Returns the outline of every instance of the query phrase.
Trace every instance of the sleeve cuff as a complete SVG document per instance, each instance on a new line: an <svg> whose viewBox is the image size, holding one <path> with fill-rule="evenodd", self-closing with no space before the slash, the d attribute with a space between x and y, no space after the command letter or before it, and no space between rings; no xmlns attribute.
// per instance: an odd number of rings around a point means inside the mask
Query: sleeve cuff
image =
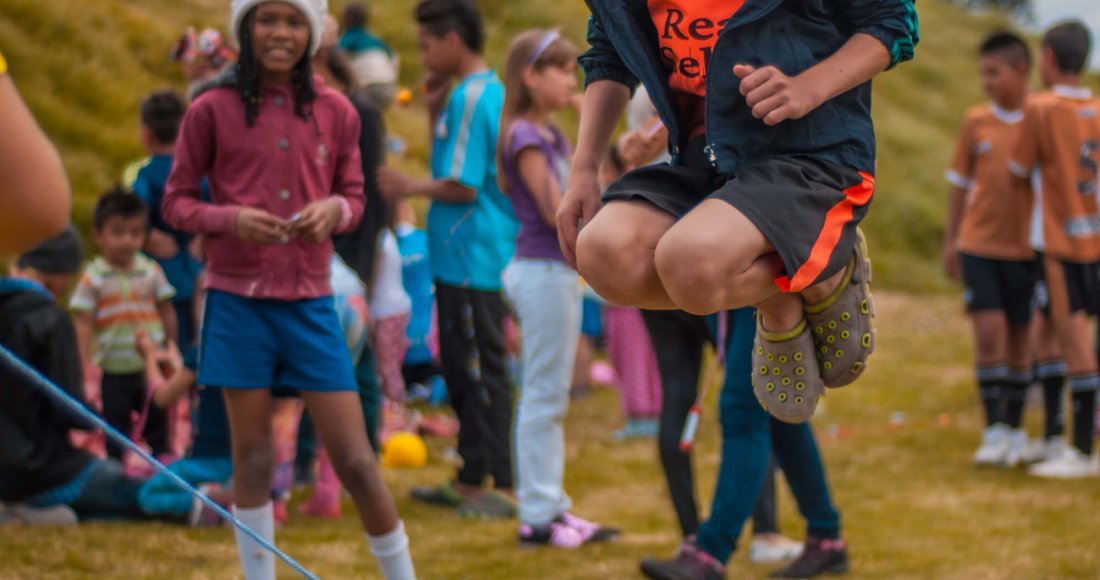
<svg viewBox="0 0 1100 580"><path fill-rule="evenodd" d="M205 233L233 233L236 229L237 216L242 208L238 206L216 206L204 205L201 220L202 231Z"/></svg>
<svg viewBox="0 0 1100 580"><path fill-rule="evenodd" d="M604 66L596 66L591 68L585 68L585 88L597 81L606 80L617 82L626 86L631 90L632 97L639 82L628 70Z"/></svg>
<svg viewBox="0 0 1100 580"><path fill-rule="evenodd" d="M952 185L959 188L969 190L972 186L972 181L958 173L956 170L948 170L945 175L946 180Z"/></svg>
<svg viewBox="0 0 1100 580"><path fill-rule="evenodd" d="M352 224L354 217L348 200L341 195L332 196L340 207L341 217L336 228L336 232L345 232L349 230Z"/></svg>
<svg viewBox="0 0 1100 580"><path fill-rule="evenodd" d="M887 70L891 69L903 62L913 59L915 52L915 43L913 39L907 35L898 36L890 33L890 31L881 26L870 26L856 31L856 32L868 35L877 40L887 49L890 57L890 63L887 68Z"/></svg>

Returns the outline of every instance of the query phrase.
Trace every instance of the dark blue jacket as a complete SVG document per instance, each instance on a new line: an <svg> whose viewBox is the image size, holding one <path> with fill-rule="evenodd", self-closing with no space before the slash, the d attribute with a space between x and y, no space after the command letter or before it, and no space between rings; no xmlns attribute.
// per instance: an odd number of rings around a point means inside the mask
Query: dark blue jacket
<svg viewBox="0 0 1100 580"><path fill-rule="evenodd" d="M758 160L779 155L805 155L866 172L874 173L875 141L871 116L871 82L867 82L827 102L800 120L787 120L770 128L754 117L739 90L740 80L732 72L733 65L774 66L793 77L832 55L856 33L865 33L884 43L891 55L891 66L912 58L919 36L914 0L747 0L720 31L708 69L711 73L706 80L706 123L709 160L721 173L731 173ZM660 55L658 33L645 0L586 0L592 14L587 35L591 48L578 59L586 75L586 85L599 80L612 80L634 88L641 81L669 132L669 147L675 165L679 159L685 133L691 129L680 127L680 117Z"/></svg>

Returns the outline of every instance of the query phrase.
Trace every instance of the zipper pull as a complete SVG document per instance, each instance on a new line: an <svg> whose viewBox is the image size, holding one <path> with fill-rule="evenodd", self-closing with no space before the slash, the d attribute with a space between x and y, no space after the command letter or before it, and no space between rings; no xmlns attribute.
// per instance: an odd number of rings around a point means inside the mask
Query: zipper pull
<svg viewBox="0 0 1100 580"><path fill-rule="evenodd" d="M704 148L704 152L708 159L712 164L715 164L717 160L717 156L714 149L713 145L708 144Z"/></svg>

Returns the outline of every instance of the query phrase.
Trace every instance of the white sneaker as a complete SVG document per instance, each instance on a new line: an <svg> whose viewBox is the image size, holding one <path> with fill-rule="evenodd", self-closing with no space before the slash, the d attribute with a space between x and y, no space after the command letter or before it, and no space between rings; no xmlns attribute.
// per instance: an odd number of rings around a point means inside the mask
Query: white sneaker
<svg viewBox="0 0 1100 580"><path fill-rule="evenodd" d="M981 466L1002 466L1007 464L1011 451L1011 444L1010 440L1011 430L1004 424L998 423L989 427L984 431L981 445L974 456L974 464Z"/></svg>
<svg viewBox="0 0 1100 580"><path fill-rule="evenodd" d="M74 511L68 505L58 505L42 508L33 508L24 504L9 504L0 508L0 523L20 523L24 525L69 526L77 525L78 519Z"/></svg>
<svg viewBox="0 0 1100 580"><path fill-rule="evenodd" d="M769 534L768 537L754 537L750 547L749 560L755 563L778 563L796 559L802 554L804 544L777 534Z"/></svg>
<svg viewBox="0 0 1100 580"><path fill-rule="evenodd" d="M1009 445L1010 451L1006 461L1007 465L1013 467L1032 464L1061 455L1064 448L1064 443L1062 439L1056 439L1062 444L1053 443L1054 448L1048 451L1048 442L1041 438L1029 439L1025 430L1021 428L1013 430L1009 436Z"/></svg>
<svg viewBox="0 0 1100 580"><path fill-rule="evenodd" d="M1064 454L1067 451L1071 449L1071 447L1063 436L1057 436L1041 441L1041 453L1038 461L1044 461L1057 458Z"/></svg>
<svg viewBox="0 0 1100 580"><path fill-rule="evenodd" d="M1029 470L1029 474L1038 477L1061 479L1073 479L1095 477L1100 476L1100 464L1095 456L1090 457L1085 455L1078 449L1069 447L1059 456L1034 465Z"/></svg>

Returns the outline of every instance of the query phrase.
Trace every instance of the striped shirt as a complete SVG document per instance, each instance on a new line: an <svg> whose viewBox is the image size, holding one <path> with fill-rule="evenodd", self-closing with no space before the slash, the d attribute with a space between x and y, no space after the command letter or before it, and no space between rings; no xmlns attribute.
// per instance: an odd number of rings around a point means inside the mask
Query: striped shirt
<svg viewBox="0 0 1100 580"><path fill-rule="evenodd" d="M430 261L434 277L445 284L485 291L500 291L502 272L512 258L518 225L510 200L501 192L497 182L496 151L504 93L503 85L493 71L470 74L456 86L434 129L431 164L433 178L452 181L476 190L476 199L465 203L432 202L427 219Z"/></svg>
<svg viewBox="0 0 1100 580"><path fill-rule="evenodd" d="M168 282L159 265L139 253L128 271L120 270L110 264L102 257L96 258L86 267L70 301L70 309L77 312L93 312L97 343L96 361L107 374L128 374L141 372L145 365L134 343L136 330L144 330L155 344L163 344L166 332L157 305L174 297L175 290Z"/></svg>

